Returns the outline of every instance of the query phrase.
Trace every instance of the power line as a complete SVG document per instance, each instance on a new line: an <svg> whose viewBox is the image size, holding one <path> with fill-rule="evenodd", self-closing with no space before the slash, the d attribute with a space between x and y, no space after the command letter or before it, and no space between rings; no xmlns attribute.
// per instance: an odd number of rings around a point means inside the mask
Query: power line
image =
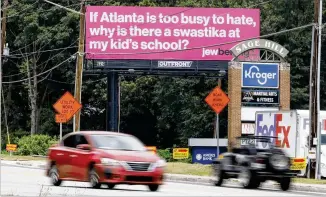
<svg viewBox="0 0 326 197"><path fill-rule="evenodd" d="M42 63L37 66L38 67L42 65L46 64L50 61L52 60L59 55L63 53L66 49L63 49L63 50L50 58L45 62ZM16 76L27 73L29 71L25 71L23 72L22 72L15 74L4 76L3 75L4 79L6 76L6 78ZM77 38L77 40L70 45L70 46L74 44L79 40ZM11 61L10 58L9 60Z"/></svg>
<svg viewBox="0 0 326 197"><path fill-rule="evenodd" d="M71 59L71 57L68 58L55 66L49 69L34 76L33 77L37 76L35 77L37 77L47 73L59 67ZM17 83L26 81L32 78L31 76L31 78L27 78L15 81L1 82L4 84L6 84ZM76 52L75 54L77 54Z"/></svg>
<svg viewBox="0 0 326 197"><path fill-rule="evenodd" d="M76 48L79 46L67 46L69 47L55 48L56 49L43 50L35 52L24 53L18 54L13 54L5 57L9 57L14 56L14 57L21 56L30 55L38 53L49 52L51 52L59 50L68 49Z"/></svg>
<svg viewBox="0 0 326 197"><path fill-rule="evenodd" d="M302 29L313 26L314 24L315 23L311 23L309 24L293 28L280 31L268 34L263 35L261 36L257 36L249 38L232 41L216 44L209 45L203 46L194 47L185 49L173 50L158 51L148 52L130 53L88 53L86 54L97 55L128 55L147 54L155 54L171 52L183 51L187 51L196 49L209 48L231 44L237 43L250 40L261 38L264 38L281 34Z"/></svg>

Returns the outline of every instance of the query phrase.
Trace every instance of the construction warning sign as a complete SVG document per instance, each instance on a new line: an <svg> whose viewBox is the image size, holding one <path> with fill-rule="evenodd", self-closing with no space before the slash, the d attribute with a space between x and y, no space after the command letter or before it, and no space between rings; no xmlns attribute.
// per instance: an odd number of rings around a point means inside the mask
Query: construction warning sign
<svg viewBox="0 0 326 197"><path fill-rule="evenodd" d="M82 105L75 99L71 93L67 92L53 105L53 108L59 113L58 117L56 114L56 121L60 123L68 122L75 114L77 112L81 109Z"/></svg>
<svg viewBox="0 0 326 197"><path fill-rule="evenodd" d="M226 94L225 94L218 86L214 88L209 95L205 98L205 102L218 114L226 107L230 100Z"/></svg>
<svg viewBox="0 0 326 197"><path fill-rule="evenodd" d="M17 144L6 144L6 150L9 152L15 152L17 149Z"/></svg>
<svg viewBox="0 0 326 197"><path fill-rule="evenodd" d="M173 151L173 159L187 159L189 156L189 148L174 148Z"/></svg>
<svg viewBox="0 0 326 197"><path fill-rule="evenodd" d="M290 169L293 170L302 170L306 169L306 165L307 165L306 159L302 158L292 158L291 161L291 165Z"/></svg>

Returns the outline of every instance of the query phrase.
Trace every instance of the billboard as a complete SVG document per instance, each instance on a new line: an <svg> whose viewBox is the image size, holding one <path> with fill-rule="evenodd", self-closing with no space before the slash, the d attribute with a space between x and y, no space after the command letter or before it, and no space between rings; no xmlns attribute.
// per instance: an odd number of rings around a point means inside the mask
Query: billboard
<svg viewBox="0 0 326 197"><path fill-rule="evenodd" d="M277 63L243 63L242 66L242 87L253 88L278 88L279 86L279 64Z"/></svg>
<svg viewBox="0 0 326 197"><path fill-rule="evenodd" d="M279 90L267 90L261 89L263 90L258 90L242 89L242 91L241 102L244 104L278 104L279 102Z"/></svg>
<svg viewBox="0 0 326 197"><path fill-rule="evenodd" d="M132 59L155 60L232 60L232 55L231 48L242 40L255 37L260 35L260 13L259 9L237 8L216 8L148 7L103 6L86 6L86 20L85 51L87 59ZM229 42L240 41L235 43Z"/></svg>

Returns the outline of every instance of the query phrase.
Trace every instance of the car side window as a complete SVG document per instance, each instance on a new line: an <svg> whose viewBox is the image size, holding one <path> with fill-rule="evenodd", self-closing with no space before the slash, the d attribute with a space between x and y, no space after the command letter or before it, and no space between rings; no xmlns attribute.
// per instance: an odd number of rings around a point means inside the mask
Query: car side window
<svg viewBox="0 0 326 197"><path fill-rule="evenodd" d="M84 135L79 134L77 135L76 136L76 146L82 144L89 144L87 140Z"/></svg>
<svg viewBox="0 0 326 197"><path fill-rule="evenodd" d="M70 148L75 148L76 147L75 142L75 135L71 135L69 136L65 139L63 141L63 145Z"/></svg>

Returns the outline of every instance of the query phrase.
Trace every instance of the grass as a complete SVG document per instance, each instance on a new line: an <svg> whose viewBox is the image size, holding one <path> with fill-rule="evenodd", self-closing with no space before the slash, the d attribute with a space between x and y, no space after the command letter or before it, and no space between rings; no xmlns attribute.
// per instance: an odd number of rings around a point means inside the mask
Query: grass
<svg viewBox="0 0 326 197"><path fill-rule="evenodd" d="M202 176L210 176L211 174L211 169L209 165L193 164L177 162L170 162L172 163L167 163L166 173L177 174L184 174Z"/></svg>
<svg viewBox="0 0 326 197"><path fill-rule="evenodd" d="M193 164L178 162L172 162L167 164L167 166L166 173L177 174L189 175L206 176L210 176L211 174L211 168L209 165ZM11 156L7 154L1 154L1 159L5 160L18 161L29 161L33 160L36 161L45 160L45 158L28 156L23 156L13 155ZM297 183L310 184L326 184L326 180L320 180L301 178L294 178L293 181Z"/></svg>

